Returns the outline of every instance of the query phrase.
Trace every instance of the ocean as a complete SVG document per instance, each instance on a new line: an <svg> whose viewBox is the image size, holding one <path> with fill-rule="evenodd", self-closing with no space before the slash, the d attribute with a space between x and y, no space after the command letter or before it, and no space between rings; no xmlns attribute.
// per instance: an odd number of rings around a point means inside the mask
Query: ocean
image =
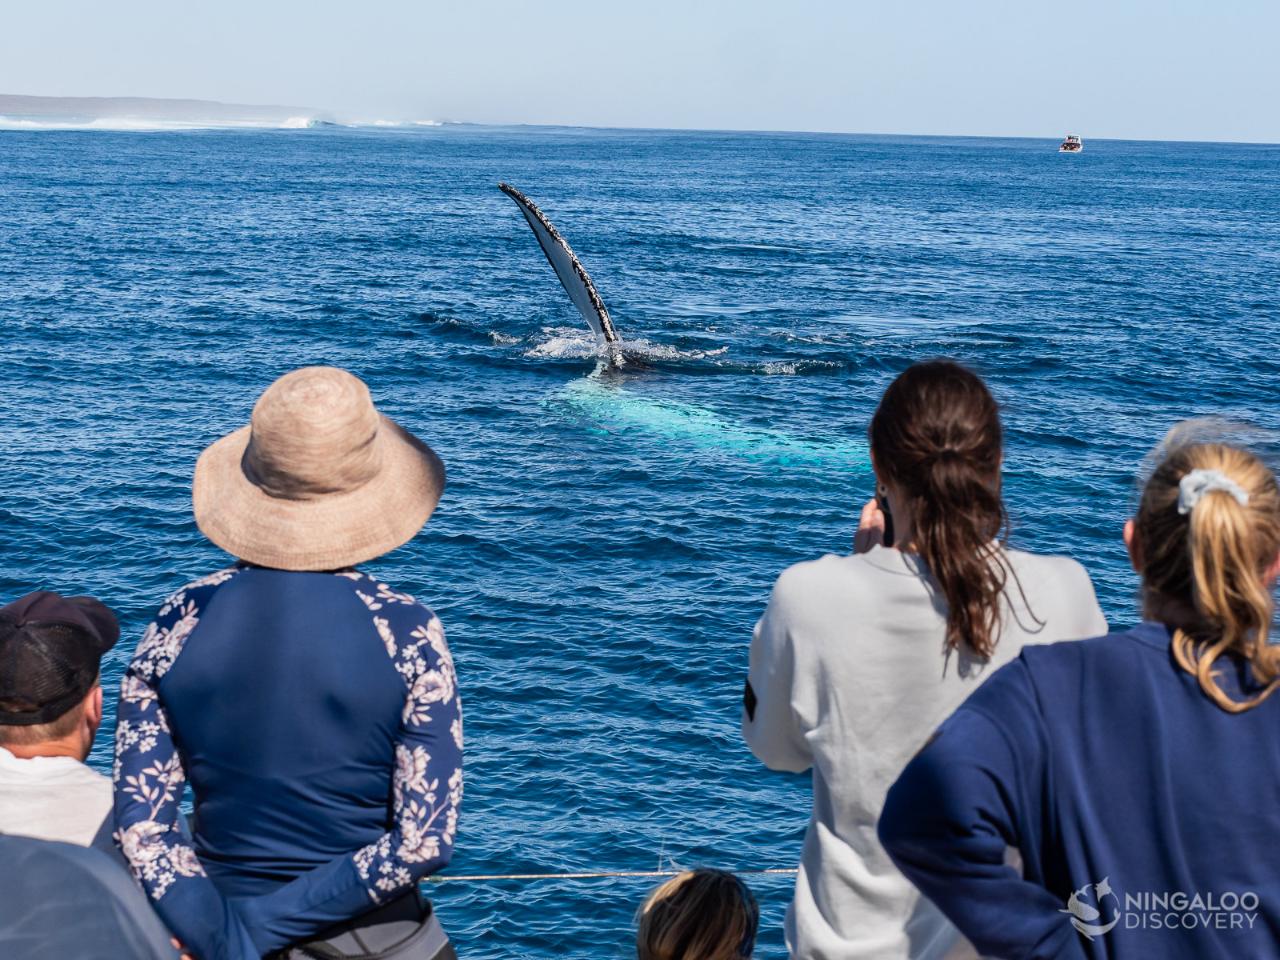
<svg viewBox="0 0 1280 960"><path fill-rule="evenodd" d="M449 490L422 535L368 568L431 605L446 622L467 715L466 792L453 874L628 870L703 864L740 869L795 866L811 802L807 778L765 771L739 739L739 706L751 631L777 574L790 563L849 548L859 508L872 492L864 433L880 392L915 359L953 356L981 371L1003 405L1007 435L1006 484L1016 546L1074 556L1088 568L1113 627L1136 621L1136 584L1119 537L1144 453L1179 419L1218 414L1246 425L1265 447L1280 427L1276 334L1280 317L1280 146L1088 141L1083 155L1058 155L1055 141L444 126L404 130L0 132L0 597L40 588L99 595L121 613L125 637L104 666L108 699L144 625L166 593L228 560L197 533L190 512L191 467L205 444L246 422L255 397L276 376L300 364L340 364L366 379L381 409L436 447L449 467ZM633 914L652 880L444 882L429 889L463 958L621 958L633 954ZM563 232L596 282L635 361L619 377L594 378L594 347L499 179L525 191ZM763 908L759 956L783 956L781 926L792 878L750 876ZM90 762L109 771L113 702Z"/></svg>

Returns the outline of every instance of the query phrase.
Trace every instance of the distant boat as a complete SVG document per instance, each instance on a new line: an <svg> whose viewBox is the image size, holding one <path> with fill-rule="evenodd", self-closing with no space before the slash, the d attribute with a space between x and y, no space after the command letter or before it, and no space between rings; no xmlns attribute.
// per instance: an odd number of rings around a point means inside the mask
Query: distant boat
<svg viewBox="0 0 1280 960"><path fill-rule="evenodd" d="M1059 147L1059 152L1080 153L1083 149L1083 143L1081 137L1074 135L1067 135Z"/></svg>

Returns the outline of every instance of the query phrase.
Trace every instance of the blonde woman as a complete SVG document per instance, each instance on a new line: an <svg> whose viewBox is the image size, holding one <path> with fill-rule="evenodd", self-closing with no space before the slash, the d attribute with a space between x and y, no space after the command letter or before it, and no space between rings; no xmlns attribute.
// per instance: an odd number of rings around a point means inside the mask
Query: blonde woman
<svg viewBox="0 0 1280 960"><path fill-rule="evenodd" d="M900 868L987 956L1201 960L1280 956L1280 864L1273 849L1280 830L1280 697L1272 697L1280 678L1280 648L1270 643L1271 587L1280 569L1280 494L1275 477L1255 456L1221 443L1167 446L1124 533L1134 567L1142 577L1145 622L1132 630L1083 642L1029 648L966 701L906 769L889 794L879 827L881 841ZM1004 864L1006 845L1019 848L1021 873Z"/></svg>
<svg viewBox="0 0 1280 960"><path fill-rule="evenodd" d="M637 960L747 960L752 956L758 924L758 905L752 893L738 877L726 871L702 868L683 872L655 888L647 898L638 915Z"/></svg>

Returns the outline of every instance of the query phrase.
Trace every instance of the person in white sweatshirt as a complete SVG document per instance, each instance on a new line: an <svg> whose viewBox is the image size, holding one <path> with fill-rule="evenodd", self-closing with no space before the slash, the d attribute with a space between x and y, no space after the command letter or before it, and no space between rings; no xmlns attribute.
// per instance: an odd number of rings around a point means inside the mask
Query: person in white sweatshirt
<svg viewBox="0 0 1280 960"><path fill-rule="evenodd" d="M1008 522L1001 496L1002 431L997 404L980 377L950 360L914 364L889 386L871 422L870 443L878 495L863 508L853 553L797 564L780 575L751 644L742 728L752 752L771 769L798 773L812 769L814 802L785 933L791 956L805 960L929 960L977 956L950 922L898 872L876 838L876 825L889 785L945 718L995 669L1017 656L1023 645L1097 636L1108 631L1091 582L1081 565L1066 557L1039 556L1007 548L1003 541Z"/></svg>
<svg viewBox="0 0 1280 960"><path fill-rule="evenodd" d="M118 642L119 628L115 614L100 601L87 597L63 597L48 591L36 591L0 608L0 833L95 847L124 866L113 841L112 781L85 764L104 714L99 674L101 658Z"/></svg>

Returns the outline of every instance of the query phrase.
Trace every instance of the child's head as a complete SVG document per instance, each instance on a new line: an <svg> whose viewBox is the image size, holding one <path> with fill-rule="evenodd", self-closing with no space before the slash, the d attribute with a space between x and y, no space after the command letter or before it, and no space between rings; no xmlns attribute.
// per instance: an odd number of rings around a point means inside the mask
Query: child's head
<svg viewBox="0 0 1280 960"><path fill-rule="evenodd" d="M734 875L724 871L703 868L684 872L653 889L638 914L637 953L639 960L737 960L751 957L758 923L758 906L749 889Z"/></svg>
<svg viewBox="0 0 1280 960"><path fill-rule="evenodd" d="M1280 648L1267 643L1273 606L1267 581L1275 577L1280 546L1280 493L1275 476L1257 457L1239 448L1219 443L1190 443L1173 447L1163 456L1146 485L1137 515L1125 532L1135 564L1143 579L1146 613L1175 628L1174 653L1180 665L1197 678L1204 692L1223 708L1235 713L1256 705L1273 691L1280 673ZM1249 661L1255 682L1268 685L1259 695L1238 702L1224 692L1214 675L1214 660L1228 651Z"/></svg>

